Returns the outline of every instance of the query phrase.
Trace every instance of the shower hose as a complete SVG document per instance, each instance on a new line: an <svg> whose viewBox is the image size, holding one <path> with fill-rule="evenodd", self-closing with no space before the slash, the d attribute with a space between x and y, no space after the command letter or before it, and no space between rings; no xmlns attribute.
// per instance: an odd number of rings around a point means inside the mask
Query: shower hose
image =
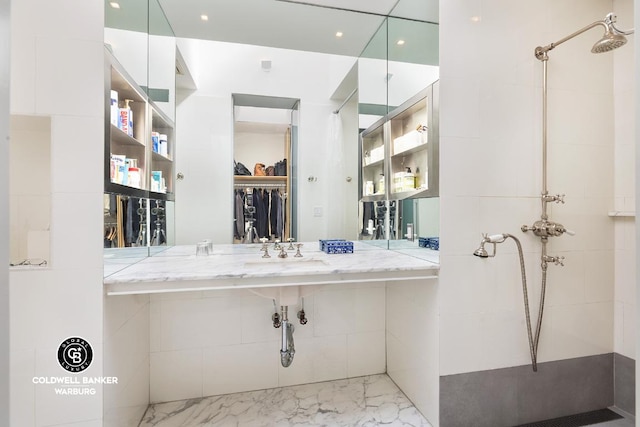
<svg viewBox="0 0 640 427"><path fill-rule="evenodd" d="M524 305L528 338L533 371L537 373L537 352L542 322L545 296L546 286L546 274L547 272L546 265L543 264L542 269L542 278L540 304L538 316L535 333L535 337L532 329L530 315L529 302L525 268L524 257L521 244L518 238L510 234L505 234L504 236L513 239L516 243L518 251L521 270L522 284L524 301Z"/></svg>

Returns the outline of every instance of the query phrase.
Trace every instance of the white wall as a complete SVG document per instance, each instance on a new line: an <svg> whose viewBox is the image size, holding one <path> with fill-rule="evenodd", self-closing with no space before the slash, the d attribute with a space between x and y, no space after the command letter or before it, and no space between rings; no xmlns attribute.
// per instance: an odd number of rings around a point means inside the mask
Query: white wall
<svg viewBox="0 0 640 427"><path fill-rule="evenodd" d="M438 314L438 282L434 280L424 281L388 282L386 288L386 327L387 373L433 426L439 425L439 358L438 345L439 337Z"/></svg>
<svg viewBox="0 0 640 427"><path fill-rule="evenodd" d="M215 291L152 295L150 311L151 354L150 359L151 372L150 385L152 402L160 402L354 377L385 372L385 283L362 283L347 285L331 285L314 287L312 294L304 297L304 308L308 318L307 325L300 325L295 316L301 305L289 305L289 319L294 322L295 357L291 367L283 368L280 364L281 329L272 327L271 316L274 311L272 300L254 294L247 290ZM311 292L311 287L304 287L303 293Z"/></svg>
<svg viewBox="0 0 640 427"><path fill-rule="evenodd" d="M615 149L614 168L614 207L616 211L635 212L635 115L634 91L635 87L634 74L635 66L634 62L635 38L630 36L626 47L613 51L614 67ZM613 218L615 234L615 288L614 351L628 357L635 359L636 330L635 326L636 310L635 300L636 286L635 241L634 237L636 232L634 217ZM634 28L633 0L614 0L613 9L619 17L618 26L622 28Z"/></svg>
<svg viewBox="0 0 640 427"><path fill-rule="evenodd" d="M12 116L11 121L11 129L10 154L12 162L9 168L10 184L10 254L12 262L18 262L27 259L50 261L50 250L49 245L51 201L51 122L48 117L20 116Z"/></svg>
<svg viewBox="0 0 640 427"><path fill-rule="evenodd" d="M456 0L442 3L441 12L440 45L441 104L440 121L441 220L440 333L440 374L444 375L530 364L524 319L518 260L513 242L500 244L496 258L482 260L470 255L480 242L482 232L511 233L521 238L525 250L532 314L536 318L541 276L539 239L520 231L521 224L531 224L540 217L541 167L541 63L533 57L534 46L552 42L602 17L611 10L611 2L573 0L560 3L551 0L509 4L495 0L477 3ZM539 347L539 362L612 352L613 346L614 228L607 214L614 202L613 55L591 55L590 48L600 35L595 30L554 49L549 55L549 192L567 194L565 205L551 206L550 218L577 232L575 237L552 238L548 246L549 254L566 256L565 267L550 266L544 322Z"/></svg>
<svg viewBox="0 0 640 427"><path fill-rule="evenodd" d="M193 243L204 238L211 238L217 243L228 243L232 241L232 106L231 93L239 93L300 99L300 124L298 156L298 183L297 203L299 223L298 240L311 240L331 236L342 236L349 231L343 229L343 223L334 221L325 213L337 206L348 206L334 194L344 195L353 184L346 181L346 176L357 177L356 162L335 167L345 146L357 145L357 138L345 141L331 137L332 112L340 103L329 99L335 90L335 86L354 64L355 58L229 43L184 39L178 39L179 47L199 89L177 107L177 138L179 146L176 157L176 170L185 174L185 179L177 183L176 196L176 232L178 244ZM264 59L272 60L272 69L268 72L261 71L260 61ZM314 207L322 207L323 217L313 217ZM347 207L357 218L356 203ZM317 177L317 181L309 182L308 176Z"/></svg>
<svg viewBox="0 0 640 427"><path fill-rule="evenodd" d="M275 165L275 163L286 157L285 150L286 143L285 142L286 130L281 129L266 129L262 131L251 130L236 130L234 134L234 159L243 163L253 174L255 163L261 163L268 167Z"/></svg>
<svg viewBox="0 0 640 427"><path fill-rule="evenodd" d="M1 143L0 148L0 194L0 242L0 281L0 339L0 389L0 424L7 425L10 419L9 413L10 407L9 399L10 393L10 369L9 352L10 348L9 283L8 265L9 261L9 211L8 207L9 195L9 182L8 178L9 160L9 143ZM9 98L10 90L9 86L10 14L10 1L2 0L0 4L0 39L2 43L0 47L0 94L0 141L6 141L9 136L9 117L10 113Z"/></svg>
<svg viewBox="0 0 640 427"><path fill-rule="evenodd" d="M107 296L104 301L104 371L109 375L118 377L118 385L105 387L104 394L104 427L137 427L149 404L150 346L150 297L147 295Z"/></svg>
<svg viewBox="0 0 640 427"><path fill-rule="evenodd" d="M358 83L360 103L398 106L434 82L439 78L439 66L418 64L367 58L358 58ZM386 78L387 74L392 74L391 78L387 82Z"/></svg>
<svg viewBox="0 0 640 427"><path fill-rule="evenodd" d="M56 354L59 344L69 336L80 336L89 341L94 351L94 360L85 373L91 376L102 376L102 207L103 169L104 143L104 98L103 3L68 0L64 4L39 0L25 0L11 4L11 114L39 115L51 117L51 260L48 267L30 271L10 271L11 367L11 426L38 426L80 424L84 426L102 426L102 386L94 396L55 396L52 386L32 384L33 376L59 376L65 373L58 364Z"/></svg>

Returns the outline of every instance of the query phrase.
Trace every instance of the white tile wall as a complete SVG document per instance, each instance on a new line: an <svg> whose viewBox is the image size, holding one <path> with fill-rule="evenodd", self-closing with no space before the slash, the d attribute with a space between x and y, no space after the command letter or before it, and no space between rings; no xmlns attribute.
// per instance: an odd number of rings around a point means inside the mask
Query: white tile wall
<svg viewBox="0 0 640 427"><path fill-rule="evenodd" d="M137 426L149 403L149 337L150 307L148 295L133 295L107 297L104 302L105 320L104 328L105 352L104 375L118 378L118 385L108 385L104 387L104 420L105 426L121 427Z"/></svg>
<svg viewBox="0 0 640 427"><path fill-rule="evenodd" d="M635 162L636 133L634 91L636 86L635 79L634 55L635 39L629 38L627 46L614 52L614 79L615 107L614 193L616 198L615 210L635 211L635 172L637 168ZM615 261L614 265L615 283L615 334L614 350L623 355L635 359L636 353L636 286L636 246L634 236L636 235L635 218L614 219L615 235ZM634 2L630 0L613 0L614 9L619 17L618 25L634 26Z"/></svg>
<svg viewBox="0 0 640 427"><path fill-rule="evenodd" d="M66 0L60 5L40 0L25 0L12 5L11 16L12 46L11 83L11 114L48 116L51 120L51 148L57 152L51 154L50 176L35 183L49 192L51 209L41 209L51 226L50 243L52 258L48 267L40 271L11 271L10 276L10 318L13 373L11 388L11 409L17 426L79 425L93 426L102 424L103 404L102 387L97 386L95 396L56 396L50 386L24 384L29 375L50 376L64 373L57 362L56 351L61 341L70 336L81 336L90 342L94 350L94 359L86 375L102 375L103 356L102 263L101 224L102 194L102 161L103 131L100 125L104 114L103 99L104 94L102 29L104 24L102 3ZM26 355L32 355L32 363L15 362ZM39 210L23 204L29 200L20 200L18 204L35 211ZM25 171L34 166L27 164L21 166ZM70 170L77 173L75 181L70 174Z"/></svg>
<svg viewBox="0 0 640 427"><path fill-rule="evenodd" d="M444 375L525 364L529 363L519 265L513 241L498 245L496 258L481 260L470 255L479 245L481 233L511 233L523 241L533 319L537 316L541 275L539 266L540 242L531 233L523 234L519 226L532 223L540 217L542 122L542 64L534 58L533 49L565 36L608 13L611 5L598 1L528 2L510 5L498 0L471 2L453 0L440 5L441 92L441 235L442 241L440 285L440 375ZM550 218L577 232L575 237L550 238L548 254L566 256L565 267L549 266L545 316L540 344L540 359L554 360L613 351L613 308L614 268L618 266L613 223L606 213L614 206L614 161L614 125L613 55L591 55L592 38L581 36L549 52L549 143L548 188L551 193L566 193L566 204L550 206ZM499 45L499 49L481 49L477 47Z"/></svg>
<svg viewBox="0 0 640 427"><path fill-rule="evenodd" d="M278 348L269 342L259 342L250 344L228 345L221 345L203 350L203 387L202 392L204 396L232 393L250 390L273 388L278 386L278 376L279 352L274 351Z"/></svg>
<svg viewBox="0 0 640 427"><path fill-rule="evenodd" d="M429 281L389 282L386 288L387 301L386 306L387 319L386 332L387 373L429 421L434 425L438 425L439 415L439 381L440 369L438 344L439 338L438 301L438 292L444 290L438 288L438 282L434 280Z"/></svg>
<svg viewBox="0 0 640 427"><path fill-rule="evenodd" d="M295 316L301 305L289 306L289 317L295 324L294 340L296 352L293 364L288 369L280 366L280 349L281 329L272 328L273 304L271 300L243 290L152 296L150 310L151 386L151 401L156 402L306 383L380 373L385 371L385 283L363 283L357 284L324 286L315 288L315 293L303 297L308 321L307 325L300 325Z"/></svg>
<svg viewBox="0 0 640 427"><path fill-rule="evenodd" d="M191 349L187 350L156 352L150 354L150 399L151 403L185 399L202 396L203 384L203 353L202 349Z"/></svg>

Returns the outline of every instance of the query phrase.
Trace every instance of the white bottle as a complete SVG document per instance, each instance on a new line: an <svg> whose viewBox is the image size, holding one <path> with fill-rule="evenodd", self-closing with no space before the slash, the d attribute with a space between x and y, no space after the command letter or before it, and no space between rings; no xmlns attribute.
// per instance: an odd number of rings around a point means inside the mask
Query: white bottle
<svg viewBox="0 0 640 427"><path fill-rule="evenodd" d="M119 117L118 98L118 92L114 90L111 90L110 99L111 97L110 112L111 120L111 124L115 126L120 128L119 123Z"/></svg>
<svg viewBox="0 0 640 427"><path fill-rule="evenodd" d="M159 153L163 156L167 157L168 155L168 139L166 134L160 134L159 137Z"/></svg>
<svg viewBox="0 0 640 427"><path fill-rule="evenodd" d="M129 103L134 101L127 99L125 101L125 106L119 110L119 122L121 130L131 137L133 137L133 115Z"/></svg>

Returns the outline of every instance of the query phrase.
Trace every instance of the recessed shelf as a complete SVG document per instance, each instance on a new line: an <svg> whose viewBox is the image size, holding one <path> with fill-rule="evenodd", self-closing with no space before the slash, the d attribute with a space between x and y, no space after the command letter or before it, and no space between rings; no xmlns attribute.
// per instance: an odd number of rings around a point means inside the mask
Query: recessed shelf
<svg viewBox="0 0 640 427"><path fill-rule="evenodd" d="M152 160L155 162L173 162L173 159L172 159L161 154L156 152L152 152Z"/></svg>
<svg viewBox="0 0 640 427"><path fill-rule="evenodd" d="M421 151L426 150L428 145L427 143L424 143L408 149L394 154L391 156L394 158L411 154Z"/></svg>
<svg viewBox="0 0 640 427"><path fill-rule="evenodd" d="M636 215L635 211L611 211L607 213L609 217L635 217Z"/></svg>
<svg viewBox="0 0 640 427"><path fill-rule="evenodd" d="M144 148L146 144L130 136L124 132L118 127L111 124L111 139L112 143L119 145L138 146L136 147Z"/></svg>
<svg viewBox="0 0 640 427"><path fill-rule="evenodd" d="M367 164L366 164L362 166L366 168L378 166L383 164L384 163L384 159L380 159L380 160Z"/></svg>

